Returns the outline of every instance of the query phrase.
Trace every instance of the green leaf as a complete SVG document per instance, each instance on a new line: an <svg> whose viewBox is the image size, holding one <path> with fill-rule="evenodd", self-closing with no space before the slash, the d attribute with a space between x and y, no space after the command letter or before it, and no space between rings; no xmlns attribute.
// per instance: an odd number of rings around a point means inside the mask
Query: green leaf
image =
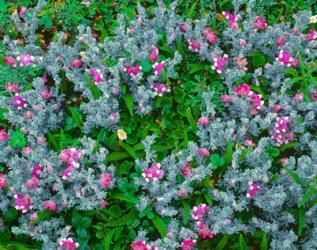
<svg viewBox="0 0 317 250"><path fill-rule="evenodd" d="M112 238L116 230L116 228L113 229L107 233L107 235L104 240L103 245L104 243L104 250L110 250L110 246L111 244Z"/></svg>
<svg viewBox="0 0 317 250"><path fill-rule="evenodd" d="M130 154L126 152L114 152L109 154L108 154L106 158L106 163L115 161L122 160L126 158L129 158L130 156Z"/></svg>
<svg viewBox="0 0 317 250"><path fill-rule="evenodd" d="M260 244L260 249L263 250L268 250L268 242L266 233L263 233L263 234Z"/></svg>
<svg viewBox="0 0 317 250"><path fill-rule="evenodd" d="M228 236L227 235L223 236L223 237L217 245L215 249L216 250L220 250L225 249L226 246L228 242Z"/></svg>
<svg viewBox="0 0 317 250"><path fill-rule="evenodd" d="M70 107L71 114L74 121L77 126L80 127L83 125L83 120L82 115L78 107Z"/></svg>
<svg viewBox="0 0 317 250"><path fill-rule="evenodd" d="M94 98L95 99L99 99L102 95L101 89L100 91L99 89L91 80L89 76L90 75L84 74L84 76L83 77L87 84Z"/></svg>
<svg viewBox="0 0 317 250"><path fill-rule="evenodd" d="M129 155L135 159L139 158L138 157L137 154L133 148L129 145L121 141L120 142L120 146L122 146L129 154Z"/></svg>
<svg viewBox="0 0 317 250"><path fill-rule="evenodd" d="M20 149L25 147L27 143L27 140L24 134L20 131L14 131L11 135L9 141L9 143L11 147L16 149Z"/></svg>
<svg viewBox="0 0 317 250"><path fill-rule="evenodd" d="M230 141L229 141L226 146L224 157L224 166L229 166L231 164L233 153L233 143Z"/></svg>
<svg viewBox="0 0 317 250"><path fill-rule="evenodd" d="M299 237L300 236L302 235L305 223L305 208L303 207L299 207L298 214L298 229L297 233Z"/></svg>
<svg viewBox="0 0 317 250"><path fill-rule="evenodd" d="M167 231L167 229L165 223L162 219L161 217L157 216L153 218L152 221L155 227L156 227L160 234L162 238L165 238Z"/></svg>
<svg viewBox="0 0 317 250"><path fill-rule="evenodd" d="M137 204L139 200L134 196L130 194L126 193L127 194L122 194L118 193L120 194L114 194L111 196L114 200L115 199L128 202L133 204Z"/></svg>
<svg viewBox="0 0 317 250"><path fill-rule="evenodd" d="M192 128L192 129L196 129L196 122L193 117L191 112L191 108L189 107L188 106L186 113L187 119L189 123Z"/></svg>
<svg viewBox="0 0 317 250"><path fill-rule="evenodd" d="M145 73L150 72L152 70L152 66L151 62L147 59L145 59L141 61L140 64L142 68L142 71Z"/></svg>
<svg viewBox="0 0 317 250"><path fill-rule="evenodd" d="M133 98L131 94L126 94L124 97L124 101L131 116L133 116Z"/></svg>
<svg viewBox="0 0 317 250"><path fill-rule="evenodd" d="M241 250L245 250L246 249L246 245L245 240L243 234L240 233L239 238L239 249Z"/></svg>
<svg viewBox="0 0 317 250"><path fill-rule="evenodd" d="M190 214L190 210L191 210L189 202L185 200L184 202L183 200L183 223L186 225L188 223Z"/></svg>
<svg viewBox="0 0 317 250"><path fill-rule="evenodd" d="M292 177L293 180L303 188L305 188L305 185L298 174L294 171L286 166L284 168L288 174Z"/></svg>
<svg viewBox="0 0 317 250"><path fill-rule="evenodd" d="M192 18L194 14L197 3L198 2L194 1L187 15L187 18Z"/></svg>
<svg viewBox="0 0 317 250"><path fill-rule="evenodd" d="M264 66L265 62L265 57L261 53L257 51L252 51L254 52L250 52L251 61L254 67L256 68Z"/></svg>

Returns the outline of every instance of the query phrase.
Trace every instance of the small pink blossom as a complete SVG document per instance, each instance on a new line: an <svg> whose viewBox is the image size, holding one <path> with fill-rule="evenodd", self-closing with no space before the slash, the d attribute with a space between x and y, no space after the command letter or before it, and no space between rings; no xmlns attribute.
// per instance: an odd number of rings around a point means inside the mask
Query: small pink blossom
<svg viewBox="0 0 317 250"><path fill-rule="evenodd" d="M34 116L34 113L31 111L26 111L23 116L24 118L28 120L32 120Z"/></svg>
<svg viewBox="0 0 317 250"><path fill-rule="evenodd" d="M312 91L311 93L311 97L312 101L316 102L317 100L317 91Z"/></svg>
<svg viewBox="0 0 317 250"><path fill-rule="evenodd" d="M46 138L43 136L39 137L37 139L37 144L40 145L44 145L46 142Z"/></svg>
<svg viewBox="0 0 317 250"><path fill-rule="evenodd" d="M24 53L17 57L17 59L20 63L18 64L21 66L28 66L32 64L33 64L34 60L35 60L34 56L31 55L27 53Z"/></svg>
<svg viewBox="0 0 317 250"><path fill-rule="evenodd" d="M69 165L64 169L62 177L63 180L66 180L72 175L76 168L72 163L71 165Z"/></svg>
<svg viewBox="0 0 317 250"><path fill-rule="evenodd" d="M31 203L31 199L30 196L27 195L25 196L21 194L14 194L15 202L14 206L16 210L19 210L23 212L21 213L25 213L30 209L32 209Z"/></svg>
<svg viewBox="0 0 317 250"><path fill-rule="evenodd" d="M278 48L286 44L286 40L285 37L281 36L280 38L279 36L276 42L276 47Z"/></svg>
<svg viewBox="0 0 317 250"><path fill-rule="evenodd" d="M267 24L265 19L263 17L259 16L257 16L253 24L256 29L261 30L265 30L267 28Z"/></svg>
<svg viewBox="0 0 317 250"><path fill-rule="evenodd" d="M244 83L234 88L234 91L237 95L246 96L246 97L250 95L251 89L247 83Z"/></svg>
<svg viewBox="0 0 317 250"><path fill-rule="evenodd" d="M92 80L94 84L101 84L99 83L103 82L104 78L100 70L101 69L88 69L87 71L88 75L92 76L93 78Z"/></svg>
<svg viewBox="0 0 317 250"><path fill-rule="evenodd" d="M60 240L59 244L62 249L69 250L74 250L79 247L79 243L75 242L74 241L72 238L65 238Z"/></svg>
<svg viewBox="0 0 317 250"><path fill-rule="evenodd" d="M282 166L283 165L287 165L289 161L289 159L288 158L285 158L281 159Z"/></svg>
<svg viewBox="0 0 317 250"><path fill-rule="evenodd" d="M242 39L239 40L239 44L241 47L245 47L247 43L246 40Z"/></svg>
<svg viewBox="0 0 317 250"><path fill-rule="evenodd" d="M137 66L125 66L124 68L124 72L125 72L131 76L136 76L140 74L142 69L143 68L139 65L135 65Z"/></svg>
<svg viewBox="0 0 317 250"><path fill-rule="evenodd" d="M45 200L43 203L43 207L48 210L51 211L55 211L57 210L57 206L55 202L51 200Z"/></svg>
<svg viewBox="0 0 317 250"><path fill-rule="evenodd" d="M181 172L184 177L187 177L191 175L193 170L192 170L190 162L185 162L184 166L181 171Z"/></svg>
<svg viewBox="0 0 317 250"><path fill-rule="evenodd" d="M208 125L209 123L209 119L206 117L201 117L198 119L198 123L199 125L204 127Z"/></svg>
<svg viewBox="0 0 317 250"><path fill-rule="evenodd" d="M66 162L73 165L77 165L73 163L75 163L84 155L84 151L79 151L75 148L69 148L61 151L60 155L60 159L64 162Z"/></svg>
<svg viewBox="0 0 317 250"><path fill-rule="evenodd" d="M146 182L153 181L157 181L162 179L164 175L164 171L161 168L161 164L159 163L154 162L150 168L144 170L142 174Z"/></svg>
<svg viewBox="0 0 317 250"><path fill-rule="evenodd" d="M200 204L200 205L193 207L193 209L192 218L197 221L201 221L203 219L204 215L208 214L209 213L209 209L206 204Z"/></svg>
<svg viewBox="0 0 317 250"><path fill-rule="evenodd" d="M10 66L16 67L17 65L17 61L12 57L8 56L4 56L3 60L5 64L12 65Z"/></svg>
<svg viewBox="0 0 317 250"><path fill-rule="evenodd" d="M109 204L107 201L103 200L101 200L100 203L100 207L103 208L107 208Z"/></svg>
<svg viewBox="0 0 317 250"><path fill-rule="evenodd" d="M184 191L178 191L177 195L179 196L177 197L184 197L188 196L188 192Z"/></svg>
<svg viewBox="0 0 317 250"><path fill-rule="evenodd" d="M184 239L181 244L182 250L190 250L196 246L196 240L194 240L191 238L186 238L188 239Z"/></svg>
<svg viewBox="0 0 317 250"><path fill-rule="evenodd" d="M40 164L38 163L33 167L31 175L33 177L39 178L39 177L43 170Z"/></svg>
<svg viewBox="0 0 317 250"><path fill-rule="evenodd" d="M304 96L302 92L298 92L298 94L297 92L293 98L295 102L301 102L302 101Z"/></svg>
<svg viewBox="0 0 317 250"><path fill-rule="evenodd" d="M207 149L203 148L199 148L198 152L199 156L204 157L209 157L210 155L209 151Z"/></svg>
<svg viewBox="0 0 317 250"><path fill-rule="evenodd" d="M289 53L283 50L280 50L279 55L279 57L275 59L278 61L282 64L287 66L288 67L296 67L298 64L298 60L297 58L293 58Z"/></svg>
<svg viewBox="0 0 317 250"><path fill-rule="evenodd" d="M224 54L223 58L222 56L214 55L213 56L214 66L213 64L212 69L218 71L216 72L220 74L224 71L224 67L225 65L228 61L228 55L226 54Z"/></svg>
<svg viewBox="0 0 317 250"><path fill-rule="evenodd" d="M49 89L45 88L41 90L41 96L42 96L44 100L49 100L52 96L52 94Z"/></svg>
<svg viewBox="0 0 317 250"><path fill-rule="evenodd" d="M237 22L240 20L240 16L237 16L227 11L225 11L221 13L225 16L225 17L228 22L229 22L230 26L231 29L235 30L239 30L239 27Z"/></svg>
<svg viewBox="0 0 317 250"><path fill-rule="evenodd" d="M231 103L233 101L233 97L228 95L222 95L221 98L224 103Z"/></svg>
<svg viewBox="0 0 317 250"><path fill-rule="evenodd" d="M152 67L153 67L154 73L156 75L162 74L161 73L165 67L166 66L166 62L164 61L160 62L158 62L154 63Z"/></svg>
<svg viewBox="0 0 317 250"><path fill-rule="evenodd" d="M147 245L145 241L137 240L139 241L136 241L132 243L131 243L130 247L131 245L131 250L151 250L152 248L148 243Z"/></svg>
<svg viewBox="0 0 317 250"><path fill-rule="evenodd" d="M206 40L207 38L208 43L212 45L213 44L215 44L217 40L217 36L215 32L211 31L212 30L208 27L204 29L202 35Z"/></svg>
<svg viewBox="0 0 317 250"><path fill-rule="evenodd" d="M38 218L38 214L37 213L33 213L31 214L30 214L29 218L31 222L33 222L37 220Z"/></svg>
<svg viewBox="0 0 317 250"><path fill-rule="evenodd" d="M79 59L74 59L71 63L71 67L74 68L79 68L83 66L83 61Z"/></svg>
<svg viewBox="0 0 317 250"><path fill-rule="evenodd" d="M19 91L19 85L12 83L8 83L5 85L5 89L10 92L13 93L15 93Z"/></svg>
<svg viewBox="0 0 317 250"><path fill-rule="evenodd" d="M113 122L114 122L118 121L119 117L119 113L117 112L113 112L109 115L109 119Z"/></svg>
<svg viewBox="0 0 317 250"><path fill-rule="evenodd" d="M309 41L312 41L317 39L317 32L315 30L311 29L310 29L308 34L307 37Z"/></svg>
<svg viewBox="0 0 317 250"><path fill-rule="evenodd" d="M159 56L159 52L158 48L154 45L152 45L151 48L152 49L151 53L149 57L149 61L153 63L156 62Z"/></svg>
<svg viewBox="0 0 317 250"><path fill-rule="evenodd" d="M251 183L249 186L247 194L246 193L247 198L251 198L255 196L260 189L260 186L259 185L255 183Z"/></svg>
<svg viewBox="0 0 317 250"><path fill-rule="evenodd" d="M153 89L154 87L155 94L159 96L163 96L166 93L170 93L171 91L170 87L168 85L161 83L156 83L158 84L154 84Z"/></svg>
<svg viewBox="0 0 317 250"><path fill-rule="evenodd" d="M18 94L16 94L12 99L11 104L12 102L12 104L15 108L20 109L27 107L27 103L25 99L21 96Z"/></svg>
<svg viewBox="0 0 317 250"><path fill-rule="evenodd" d="M24 147L22 151L24 155L25 153L26 155L31 153L35 150L31 147L25 147L25 149Z"/></svg>
<svg viewBox="0 0 317 250"><path fill-rule="evenodd" d="M26 13L27 9L25 6L18 6L17 11L20 16Z"/></svg>
<svg viewBox="0 0 317 250"><path fill-rule="evenodd" d="M0 173L0 189L2 189L6 187L6 175L2 173Z"/></svg>
<svg viewBox="0 0 317 250"><path fill-rule="evenodd" d="M187 28L187 24L186 23L182 23L180 26L180 28L182 32L186 32Z"/></svg>
<svg viewBox="0 0 317 250"><path fill-rule="evenodd" d="M4 141L8 140L9 137L6 131L4 130L6 129L0 129L0 142L4 142Z"/></svg>
<svg viewBox="0 0 317 250"><path fill-rule="evenodd" d="M199 229L198 233L199 237L200 237L204 239L211 239L216 235L204 224L206 223L200 222L198 223Z"/></svg>
<svg viewBox="0 0 317 250"><path fill-rule="evenodd" d="M25 187L28 189L36 189L38 187L39 183L39 179L36 177L32 177L25 183Z"/></svg>
<svg viewBox="0 0 317 250"><path fill-rule="evenodd" d="M270 131L271 137L271 138L275 140L278 146L279 146L282 144L287 143L293 140L293 133L289 131L288 132L289 128L290 118L287 116L283 116L285 117L278 117L276 118L276 122L274 128Z"/></svg>
<svg viewBox="0 0 317 250"><path fill-rule="evenodd" d="M188 38L188 42L189 44L188 49L194 52L198 52L197 53L200 51L201 47L201 43L198 41L194 41L191 37L189 40Z"/></svg>
<svg viewBox="0 0 317 250"><path fill-rule="evenodd" d="M245 139L244 144L246 146L250 146L254 147L255 145L255 143L250 139Z"/></svg>
<svg viewBox="0 0 317 250"><path fill-rule="evenodd" d="M101 189L105 189L111 185L112 178L110 174L109 173L106 173L102 174L99 181L101 188Z"/></svg>

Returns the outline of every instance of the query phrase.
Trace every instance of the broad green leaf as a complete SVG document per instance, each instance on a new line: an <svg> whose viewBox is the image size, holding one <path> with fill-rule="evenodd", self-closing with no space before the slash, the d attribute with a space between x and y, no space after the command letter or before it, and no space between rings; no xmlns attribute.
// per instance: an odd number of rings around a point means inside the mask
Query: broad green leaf
<svg viewBox="0 0 317 250"><path fill-rule="evenodd" d="M101 89L100 91L99 89L91 80L89 75L85 74L84 75L83 77L87 84L94 98L95 99L99 99L102 95Z"/></svg>
<svg viewBox="0 0 317 250"><path fill-rule="evenodd" d="M160 234L162 238L165 238L167 231L167 229L165 223L162 219L161 217L157 216L156 217L152 219L152 221L155 227L156 227Z"/></svg>
<svg viewBox="0 0 317 250"><path fill-rule="evenodd" d="M9 141L9 143L11 147L17 149L21 149L25 147L27 143L27 140L24 134L20 131L14 131L11 135Z"/></svg>
<svg viewBox="0 0 317 250"><path fill-rule="evenodd" d="M299 237L300 236L302 235L305 223L305 208L303 207L299 207L298 214L298 229L297 233Z"/></svg>
<svg viewBox="0 0 317 250"><path fill-rule="evenodd" d="M216 250L220 250L225 249L226 246L228 242L228 236L226 235L225 234L217 245L215 249Z"/></svg>
<svg viewBox="0 0 317 250"><path fill-rule="evenodd" d="M260 244L260 249L263 250L268 250L268 242L266 233L263 233L263 234Z"/></svg>
<svg viewBox="0 0 317 250"><path fill-rule="evenodd" d="M240 233L239 238L239 249L241 250L245 250L246 249L246 245L245 240L243 234Z"/></svg>
<svg viewBox="0 0 317 250"><path fill-rule="evenodd" d="M145 73L150 72L152 70L152 66L151 62L147 59L145 59L141 61L140 64L142 68L142 71Z"/></svg>
<svg viewBox="0 0 317 250"><path fill-rule="evenodd" d="M77 126L80 127L83 125L83 120L82 115L78 107L70 107L71 114L74 121Z"/></svg>
<svg viewBox="0 0 317 250"><path fill-rule="evenodd" d="M124 96L124 100L128 110L131 116L133 116L133 98L131 94L127 94Z"/></svg>
<svg viewBox="0 0 317 250"><path fill-rule="evenodd" d="M110 247L112 240L112 238L115 232L116 228L113 229L107 233L107 234L103 242L104 246L104 250L108 250L112 249Z"/></svg>
<svg viewBox="0 0 317 250"><path fill-rule="evenodd" d="M233 143L230 141L229 141L226 146L224 157L224 166L229 166L231 164L233 152Z"/></svg>
<svg viewBox="0 0 317 250"><path fill-rule="evenodd" d="M188 222L190 214L190 209L191 211L190 205L188 201L185 200L181 203L183 203L183 222L185 226Z"/></svg>
<svg viewBox="0 0 317 250"><path fill-rule="evenodd" d="M186 116L187 114L187 119L189 123L192 128L192 129L196 129L196 122L193 117L191 111L190 107L187 108Z"/></svg>
<svg viewBox="0 0 317 250"><path fill-rule="evenodd" d="M126 193L126 194L117 193L119 194L113 194L111 197L111 198L119 200L128 202L133 204L137 204L139 200L134 196L130 194Z"/></svg>

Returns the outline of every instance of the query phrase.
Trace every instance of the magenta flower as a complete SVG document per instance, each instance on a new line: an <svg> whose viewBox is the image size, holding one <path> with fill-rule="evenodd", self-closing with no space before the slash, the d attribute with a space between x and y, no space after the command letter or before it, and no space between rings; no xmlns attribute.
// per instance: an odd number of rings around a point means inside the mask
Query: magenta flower
<svg viewBox="0 0 317 250"><path fill-rule="evenodd" d="M276 47L278 48L286 44L286 40L285 37L282 36L278 38L276 42Z"/></svg>
<svg viewBox="0 0 317 250"><path fill-rule="evenodd" d="M161 83L156 83L158 84L154 84L153 88L154 87L155 94L159 96L163 96L166 93L170 93L171 91L170 87L168 85Z"/></svg>
<svg viewBox="0 0 317 250"><path fill-rule="evenodd" d="M158 48L154 45L152 45L151 48L152 49L151 53L149 57L149 61L153 63L156 62L159 56L159 52Z"/></svg>
<svg viewBox="0 0 317 250"><path fill-rule="evenodd" d="M296 67L298 64L298 60L297 58L293 58L289 53L283 50L280 50L279 55L279 57L275 59L278 61L282 64L287 66L288 67Z"/></svg>
<svg viewBox="0 0 317 250"><path fill-rule="evenodd" d="M214 66L213 64L212 69L217 71L217 73L221 74L224 70L224 66L228 61L228 55L226 54L225 53L223 57L217 55L213 55Z"/></svg>
<svg viewBox="0 0 317 250"><path fill-rule="evenodd" d="M204 157L209 157L210 155L209 151L207 149L203 148L199 148L198 152L199 156Z"/></svg>
<svg viewBox="0 0 317 250"><path fill-rule="evenodd" d="M0 173L0 189L2 189L6 187L6 175L2 173Z"/></svg>
<svg viewBox="0 0 317 250"><path fill-rule="evenodd" d="M194 52L198 52L197 53L200 51L201 47L201 43L198 41L194 41L191 37L188 41L189 44L188 49Z"/></svg>
<svg viewBox="0 0 317 250"><path fill-rule="evenodd" d="M315 40L317 37L317 32L315 30L311 29L310 28L308 35L308 40L311 41Z"/></svg>
<svg viewBox="0 0 317 250"><path fill-rule="evenodd" d="M19 210L23 212L21 213L25 213L30 209L32 209L31 203L31 199L29 195L24 196L21 194L14 194L15 202L14 206L16 210Z"/></svg>
<svg viewBox="0 0 317 250"><path fill-rule="evenodd" d="M274 128L270 131L271 137L271 138L275 140L278 146L279 146L282 144L287 143L293 140L293 133L289 131L289 126L290 120L288 116L283 116L285 117L278 117L276 118L276 122Z"/></svg>
<svg viewBox="0 0 317 250"><path fill-rule="evenodd" d="M25 53L17 57L17 59L20 63L18 64L21 66L27 66L31 65L34 61L35 60L34 56L29 55L31 54Z"/></svg>
<svg viewBox="0 0 317 250"><path fill-rule="evenodd" d="M0 129L0 142L2 142L6 141L9 137L6 131L4 130L6 129Z"/></svg>
<svg viewBox="0 0 317 250"><path fill-rule="evenodd" d="M233 97L228 95L222 95L221 98L224 103L231 103L233 101Z"/></svg>
<svg viewBox="0 0 317 250"><path fill-rule="evenodd" d="M185 162L184 166L181 171L181 172L184 177L187 177L191 175L192 174L192 170L190 162Z"/></svg>
<svg viewBox="0 0 317 250"><path fill-rule="evenodd" d="M250 146L254 147L255 145L255 143L250 139L245 139L244 144L246 146Z"/></svg>
<svg viewBox="0 0 317 250"><path fill-rule="evenodd" d="M112 179L110 174L109 173L105 173L103 174L102 174L99 181L101 188L101 189L105 189L111 185L111 183Z"/></svg>
<svg viewBox="0 0 317 250"><path fill-rule="evenodd" d="M298 94L297 92L293 98L295 102L301 102L303 100L304 94L302 92L298 92Z"/></svg>
<svg viewBox="0 0 317 250"><path fill-rule="evenodd" d="M242 39L239 40L239 45L242 47L246 46L247 43L246 40Z"/></svg>
<svg viewBox="0 0 317 250"><path fill-rule="evenodd" d="M199 125L204 127L208 125L209 123L209 119L206 117L201 117L198 119L198 123Z"/></svg>
<svg viewBox="0 0 317 250"><path fill-rule="evenodd" d="M209 213L209 209L206 204L200 204L200 205L193 207L193 211L192 218L197 221L201 221L206 214Z"/></svg>
<svg viewBox="0 0 317 250"><path fill-rule="evenodd" d="M130 247L131 245L131 250L151 250L152 248L148 243L147 245L145 241L137 240L139 241L136 241L132 243L131 243Z"/></svg>
<svg viewBox="0 0 317 250"><path fill-rule="evenodd" d="M255 196L260 189L260 186L259 185L255 183L251 183L249 186L247 194L246 193L247 198L251 198Z"/></svg>
<svg viewBox="0 0 317 250"><path fill-rule="evenodd" d="M206 40L207 38L208 43L212 45L213 44L215 44L217 40L217 36L215 32L211 31L212 30L208 27L206 28L205 28L202 34L202 35Z"/></svg>
<svg viewBox="0 0 317 250"><path fill-rule="evenodd" d="M75 148L69 148L61 151L60 155L60 159L64 162L77 166L77 164L73 164L77 161L84 155L84 151L79 151Z"/></svg>
<svg viewBox="0 0 317 250"><path fill-rule="evenodd" d="M27 9L25 6L18 6L17 11L20 16L26 13Z"/></svg>
<svg viewBox="0 0 317 250"><path fill-rule="evenodd" d="M28 189L36 189L38 187L39 183L39 179L36 177L32 177L26 182L25 187Z"/></svg>
<svg viewBox="0 0 317 250"><path fill-rule="evenodd" d="M15 108L20 109L27 107L27 103L25 99L21 96L18 94L16 94L12 99L11 104L12 102L12 104Z"/></svg>
<svg viewBox="0 0 317 250"><path fill-rule="evenodd" d="M253 24L256 29L261 30L265 30L267 28L267 24L265 19L263 17L259 16L257 16Z"/></svg>
<svg viewBox="0 0 317 250"><path fill-rule="evenodd" d="M49 89L45 88L41 90L41 96L42 96L44 100L49 100L52 96L52 94Z"/></svg>
<svg viewBox="0 0 317 250"><path fill-rule="evenodd" d="M246 97L250 95L251 89L247 83L243 83L243 84L238 86L234 88L234 91L237 95L246 96Z"/></svg>
<svg viewBox="0 0 317 250"><path fill-rule="evenodd" d="M125 72L131 76L136 76L140 74L142 69L143 68L139 65L135 65L137 66L125 66L124 68L124 72Z"/></svg>
<svg viewBox="0 0 317 250"><path fill-rule="evenodd" d="M204 224L206 223L200 222L198 223L199 229L198 233L199 237L200 237L204 239L211 239L216 235Z"/></svg>
<svg viewBox="0 0 317 250"><path fill-rule="evenodd" d="M88 69L87 71L88 75L92 76L93 78L92 80L94 84L98 84L102 82L104 79L104 78L100 70L98 69Z"/></svg>
<svg viewBox="0 0 317 250"><path fill-rule="evenodd" d="M17 63L17 61L12 57L8 56L4 56L3 60L5 64L12 65L10 66L16 67Z"/></svg>
<svg viewBox="0 0 317 250"><path fill-rule="evenodd" d="M79 243L75 242L74 241L72 238L65 238L60 240L59 244L62 249L69 250L74 250L79 247Z"/></svg>
<svg viewBox="0 0 317 250"><path fill-rule="evenodd" d="M161 73L165 67L166 65L165 61L161 61L163 62L158 62L154 63L152 67L153 67L154 71L154 74L157 75L161 74Z"/></svg>
<svg viewBox="0 0 317 250"><path fill-rule="evenodd" d="M74 165L68 165L63 172L62 178L63 180L67 180L73 173L76 168Z"/></svg>
<svg viewBox="0 0 317 250"><path fill-rule="evenodd" d="M312 91L311 93L311 97L312 101L316 102L317 100L317 91ZM1 141L1 140L0 139L0 141Z"/></svg>
<svg viewBox="0 0 317 250"><path fill-rule="evenodd" d="M40 163L36 164L33 168L31 175L33 177L39 178L39 177L43 170L40 164L38 164Z"/></svg>
<svg viewBox="0 0 317 250"><path fill-rule="evenodd" d="M5 85L5 89L10 92L13 93L15 93L19 91L19 85L12 83L8 83Z"/></svg>
<svg viewBox="0 0 317 250"><path fill-rule="evenodd" d="M240 18L239 16L235 16L235 15L227 11L223 12L222 13L226 19L229 23L230 24L230 28L234 30L239 30L239 27L237 21L241 19Z"/></svg>
<svg viewBox="0 0 317 250"><path fill-rule="evenodd" d="M83 61L79 59L74 59L71 63L71 67L74 68L79 68L83 66Z"/></svg>
<svg viewBox="0 0 317 250"><path fill-rule="evenodd" d="M48 210L51 211L56 211L57 209L57 205L54 201L50 200L45 200L43 203L43 207Z"/></svg>
<svg viewBox="0 0 317 250"><path fill-rule="evenodd" d="M154 162L150 168L144 170L142 174L146 182L153 181L157 181L162 179L164 175L164 171L161 168L161 164L159 163Z"/></svg>
<svg viewBox="0 0 317 250"><path fill-rule="evenodd" d="M180 28L182 32L186 32L187 28L187 24L186 23L182 23L180 26Z"/></svg>
<svg viewBox="0 0 317 250"><path fill-rule="evenodd" d="M186 238L188 239L184 239L181 244L182 250L190 250L196 246L196 240L194 240L191 238Z"/></svg>

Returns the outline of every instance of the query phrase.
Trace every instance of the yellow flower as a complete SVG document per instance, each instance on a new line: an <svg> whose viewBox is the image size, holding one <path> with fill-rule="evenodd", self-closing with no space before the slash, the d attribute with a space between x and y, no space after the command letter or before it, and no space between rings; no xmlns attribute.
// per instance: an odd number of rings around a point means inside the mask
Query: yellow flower
<svg viewBox="0 0 317 250"><path fill-rule="evenodd" d="M118 136L118 138L121 140L126 140L127 139L127 135L125 131L121 129L119 129L117 130Z"/></svg>
<svg viewBox="0 0 317 250"><path fill-rule="evenodd" d="M316 23L317 21L317 15L313 16L312 17L311 15L310 20L311 25L312 23Z"/></svg>

